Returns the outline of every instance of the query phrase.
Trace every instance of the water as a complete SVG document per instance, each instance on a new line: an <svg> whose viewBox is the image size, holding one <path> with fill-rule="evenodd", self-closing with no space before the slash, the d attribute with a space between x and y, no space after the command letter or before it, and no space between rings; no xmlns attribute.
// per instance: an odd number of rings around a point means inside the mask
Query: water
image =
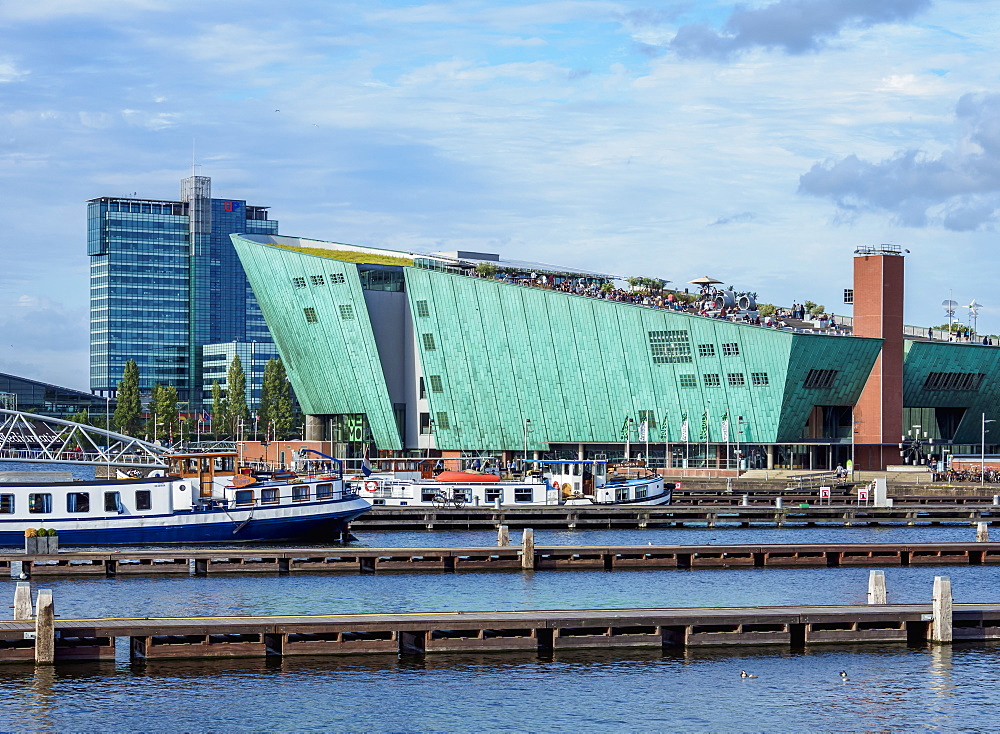
<svg viewBox="0 0 1000 734"><path fill-rule="evenodd" d="M115 663L62 665L50 670L18 665L0 667L2 731L209 731L213 732L284 731L448 732L455 731L607 732L612 731L970 731L995 729L993 715L1000 698L994 686L1000 659L1000 646L967 644L949 647L863 646L812 647L803 652L759 648L710 650L563 652L548 654L441 655L415 659L375 656L348 659L308 658L273 661L164 661L132 666L124 644ZM868 568L422 573L95 579L45 579L32 582L33 588L52 588L60 617L310 614L369 612L721 606L864 603ZM975 528L957 526L821 528L700 528L618 531L537 531L538 544L881 542L971 541ZM928 602L935 574L951 576L956 602L996 602L1000 567L885 567L889 602ZM494 532L361 533L361 544L371 546L494 545ZM741 668L759 676L741 680ZM843 669L850 674L846 683L836 673Z"/></svg>

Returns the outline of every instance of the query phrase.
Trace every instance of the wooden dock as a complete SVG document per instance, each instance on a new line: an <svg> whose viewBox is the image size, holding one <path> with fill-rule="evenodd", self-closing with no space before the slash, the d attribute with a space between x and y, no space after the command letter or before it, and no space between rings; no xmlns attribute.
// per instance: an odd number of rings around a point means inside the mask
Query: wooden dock
<svg viewBox="0 0 1000 734"><path fill-rule="evenodd" d="M395 655L500 651L559 651L586 648L658 648L679 646L764 645L792 648L821 644L910 643L1000 640L1000 604L949 604L951 626L944 627L945 639L934 639L934 608L930 604L894 605L669 609L628 609L295 616L213 618L199 617L140 619L57 619L54 624L54 657L50 662L115 659L116 639L128 638L130 658L135 661L170 658L263 658L271 656L385 654ZM31 621L0 621L0 663L35 661L35 623Z"/></svg>
<svg viewBox="0 0 1000 734"><path fill-rule="evenodd" d="M326 548L210 550L189 549L82 552L63 551L43 557L11 552L0 554L0 572L5 569L8 577L20 567L31 578L62 576L94 576L111 578L144 575L202 576L239 573L287 574L308 573L439 572L534 569L542 570L598 569L602 570L812 567L970 565L1000 565L1000 542L957 542L959 543L857 544L626 545L581 546L534 545L526 560L521 546L402 548Z"/></svg>
<svg viewBox="0 0 1000 734"><path fill-rule="evenodd" d="M974 525L980 522L1000 523L1000 506L989 504L897 504L892 507L877 507L862 505L823 505L804 503L794 505L783 501L781 508L773 505L723 505L597 506L481 507L467 506L461 509L441 509L418 507L376 507L351 522L355 531L420 530L494 530L503 524L513 528L584 529L629 529L732 525L746 527L893 525L910 526L948 524Z"/></svg>

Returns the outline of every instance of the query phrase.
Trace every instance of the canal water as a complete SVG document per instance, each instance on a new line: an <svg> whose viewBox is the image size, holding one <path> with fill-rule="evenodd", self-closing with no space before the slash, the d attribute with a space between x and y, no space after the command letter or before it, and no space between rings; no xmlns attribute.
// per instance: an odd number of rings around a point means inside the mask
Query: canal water
<svg viewBox="0 0 1000 734"><path fill-rule="evenodd" d="M801 652L762 648L713 650L576 652L545 654L444 655L413 658L371 656L355 659L306 658L277 661L165 661L133 666L123 643L117 662L39 668L0 666L0 731L192 731L196 732L297 731L432 732L457 731L603 732L612 731L838 731L977 731L997 729L992 715L1000 701L994 685L1000 670L1000 645L811 647ZM199 578L46 579L32 582L33 589L52 588L57 614L63 617L305 614L368 612L723 606L865 603L869 570L862 568L785 569L422 573L230 576ZM709 529L537 532L538 543L584 544L637 543L909 542L974 539L970 526ZM935 574L951 576L956 602L1000 602L1000 567L885 567L889 602L928 602ZM373 546L489 545L496 542L493 533L361 533L361 543ZM13 601L13 581L1 586ZM741 669L758 676L742 680Z"/></svg>

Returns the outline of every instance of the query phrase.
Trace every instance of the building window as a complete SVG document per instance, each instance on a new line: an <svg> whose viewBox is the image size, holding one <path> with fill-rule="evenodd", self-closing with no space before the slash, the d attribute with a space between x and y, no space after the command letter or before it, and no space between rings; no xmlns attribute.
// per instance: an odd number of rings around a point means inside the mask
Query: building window
<svg viewBox="0 0 1000 734"><path fill-rule="evenodd" d="M688 363L692 361L688 332L684 330L672 330L668 331L658 331L648 332L648 336L651 354L654 363L660 364L677 363Z"/></svg>
<svg viewBox="0 0 1000 734"><path fill-rule="evenodd" d="M767 373L755 372L751 374L752 382L753 386L769 386L769 378Z"/></svg>
<svg viewBox="0 0 1000 734"><path fill-rule="evenodd" d="M698 351L699 357L712 357L716 356L716 352L714 344L699 344L698 347Z"/></svg>
<svg viewBox="0 0 1000 734"><path fill-rule="evenodd" d="M708 373L703 376L705 388L717 388L721 386L721 382L720 375Z"/></svg>
<svg viewBox="0 0 1000 734"><path fill-rule="evenodd" d="M310 275L310 281L313 286L321 286L325 285L325 280L323 275Z"/></svg>
<svg viewBox="0 0 1000 734"><path fill-rule="evenodd" d="M446 412L440 412L436 413L436 422L437 428L441 429L446 430L450 429L450 423L448 415Z"/></svg>
<svg viewBox="0 0 1000 734"><path fill-rule="evenodd" d="M730 387L745 387L746 384L745 379L745 375L742 373L728 373L727 376L728 383Z"/></svg>
<svg viewBox="0 0 1000 734"><path fill-rule="evenodd" d="M50 513L52 510L52 495L48 493L32 493L28 495L28 512L34 514Z"/></svg>
<svg viewBox="0 0 1000 734"><path fill-rule="evenodd" d="M135 504L136 510L149 510L152 508L151 495L151 490L136 490L135 495Z"/></svg>
<svg viewBox="0 0 1000 734"><path fill-rule="evenodd" d="M306 285L306 281L304 277L293 277L292 282L293 286L297 288L304 288Z"/></svg>
<svg viewBox="0 0 1000 734"><path fill-rule="evenodd" d="M812 369L809 372L802 387L810 389L827 389L833 387L838 374L838 370L822 370Z"/></svg>
<svg viewBox="0 0 1000 734"><path fill-rule="evenodd" d="M311 307L305 307L303 310L307 323L317 323L318 319L317 314L315 308Z"/></svg>
<svg viewBox="0 0 1000 734"><path fill-rule="evenodd" d="M430 375L429 378L430 383L431 391L437 393L443 393L443 388L442 377L439 375Z"/></svg>
<svg viewBox="0 0 1000 734"><path fill-rule="evenodd" d="M349 304L345 305L340 305L339 308L340 316L342 320L353 320L355 317L353 306Z"/></svg>
<svg viewBox="0 0 1000 734"><path fill-rule="evenodd" d="M416 303L416 309L418 317L425 318L429 317L429 312L428 301L424 300L417 300Z"/></svg>
<svg viewBox="0 0 1000 734"><path fill-rule="evenodd" d="M854 289L852 288L850 289L844 289L844 304L853 304L854 300Z"/></svg>
<svg viewBox="0 0 1000 734"><path fill-rule="evenodd" d="M342 274L336 273L338 274L329 274L329 281L331 285L336 284L341 284L345 283L345 276Z"/></svg>
<svg viewBox="0 0 1000 734"><path fill-rule="evenodd" d="M696 376L693 374L683 374L679 376L679 384L681 388L696 388L697 386Z"/></svg>
<svg viewBox="0 0 1000 734"><path fill-rule="evenodd" d="M422 341L424 349L428 351L432 351L436 350L436 345L434 335L429 333L424 333L426 334L422 334Z"/></svg>
<svg viewBox="0 0 1000 734"><path fill-rule="evenodd" d="M740 352L738 343L722 343L722 352L723 356L738 356Z"/></svg>
<svg viewBox="0 0 1000 734"><path fill-rule="evenodd" d="M86 513L90 511L89 493L83 492L71 492L66 495L67 505L67 512L72 513Z"/></svg>
<svg viewBox="0 0 1000 734"><path fill-rule="evenodd" d="M922 389L930 391L966 391L973 392L979 390L985 377L983 373L930 372Z"/></svg>

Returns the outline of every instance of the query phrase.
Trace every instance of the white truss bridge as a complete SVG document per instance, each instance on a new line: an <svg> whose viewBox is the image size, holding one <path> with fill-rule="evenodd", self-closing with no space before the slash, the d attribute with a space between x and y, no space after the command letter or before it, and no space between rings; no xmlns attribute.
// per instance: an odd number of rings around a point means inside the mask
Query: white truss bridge
<svg viewBox="0 0 1000 734"><path fill-rule="evenodd" d="M174 452L170 449L121 434L56 418L0 408L0 462L9 461L52 464L82 464L142 468L160 468L166 466L166 456Z"/></svg>

